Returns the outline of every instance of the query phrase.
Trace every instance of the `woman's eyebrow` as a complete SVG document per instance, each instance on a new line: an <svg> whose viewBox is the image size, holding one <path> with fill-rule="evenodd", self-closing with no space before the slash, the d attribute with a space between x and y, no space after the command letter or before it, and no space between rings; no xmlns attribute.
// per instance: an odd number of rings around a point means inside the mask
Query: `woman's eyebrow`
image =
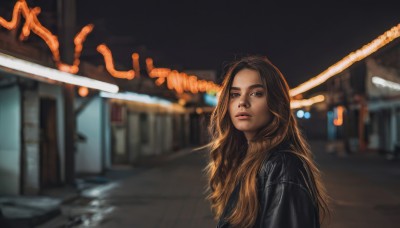
<svg viewBox="0 0 400 228"><path fill-rule="evenodd" d="M256 84L249 86L249 89L259 88L263 88L264 90L264 86L261 84Z"/></svg>
<svg viewBox="0 0 400 228"><path fill-rule="evenodd" d="M250 86L249 85L248 89L261 88L265 89L263 88L265 87L261 84L254 84ZM237 87L231 87L230 90L241 90L241 88Z"/></svg>

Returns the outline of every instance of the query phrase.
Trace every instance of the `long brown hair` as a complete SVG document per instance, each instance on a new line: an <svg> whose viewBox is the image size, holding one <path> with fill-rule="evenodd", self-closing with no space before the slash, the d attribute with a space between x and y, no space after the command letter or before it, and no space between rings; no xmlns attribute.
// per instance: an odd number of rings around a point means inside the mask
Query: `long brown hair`
<svg viewBox="0 0 400 228"><path fill-rule="evenodd" d="M227 219L231 225L241 227L253 227L258 213L259 204L256 187L256 178L263 162L267 157L269 151L284 142L290 142L290 150L304 162L310 174L310 178L313 185L310 189L319 210L321 223L329 213L328 196L321 180L319 169L314 162L310 148L299 129L290 107L289 87L283 75L266 57L258 56L247 56L233 63L227 72L223 81L218 103L211 116L209 129L213 140L210 144L210 160L206 170L209 180L209 193L208 197L217 219L221 216L231 194L237 184L241 182L238 199L234 208ZM258 72L266 89L268 107L266 111L271 113L271 120L269 124L258 132L254 138L248 143L243 133L235 129L229 116L228 109L230 88L236 74L243 69L250 69Z"/></svg>

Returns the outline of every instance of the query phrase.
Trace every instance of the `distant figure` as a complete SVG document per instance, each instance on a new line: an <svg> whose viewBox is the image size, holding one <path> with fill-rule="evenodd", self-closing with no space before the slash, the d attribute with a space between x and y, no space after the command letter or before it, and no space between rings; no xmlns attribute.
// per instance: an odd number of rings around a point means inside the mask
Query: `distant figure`
<svg viewBox="0 0 400 228"><path fill-rule="evenodd" d="M315 164L308 144L303 137L299 129L295 118L290 109L289 87L283 75L266 57L254 56L249 56L233 62L225 76L217 105L211 116L210 123L210 129L212 140L210 144L210 160L206 169L209 180L209 199L216 217L219 221L217 227L238 227L242 228L253 227L280 228L311 228L318 227L330 214L328 203L329 198L320 178L320 172Z"/></svg>

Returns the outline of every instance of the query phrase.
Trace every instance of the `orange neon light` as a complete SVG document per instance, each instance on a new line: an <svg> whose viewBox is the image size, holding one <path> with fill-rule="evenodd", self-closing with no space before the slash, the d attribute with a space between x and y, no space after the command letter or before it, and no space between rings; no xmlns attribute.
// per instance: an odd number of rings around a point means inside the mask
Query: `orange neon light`
<svg viewBox="0 0 400 228"><path fill-rule="evenodd" d="M132 56L133 63L133 67L135 72L135 75L139 76L140 74L140 69L139 58L139 54L137 53L133 53Z"/></svg>
<svg viewBox="0 0 400 228"><path fill-rule="evenodd" d="M41 11L40 7L29 8L25 0L19 0L15 5L13 11L12 18L9 22L0 16L0 25L9 30L16 29L20 21L21 15L26 19L19 37L20 41L25 40L29 37L31 31L37 35L45 41L51 52L54 60L58 69L62 71L75 74L79 71L80 57L83 48L83 44L88 34L92 32L94 26L91 24L84 26L74 39L75 48L73 65L71 65L61 62L60 57L58 37L54 35L40 23L37 17ZM168 88L172 90L176 90L177 93L182 93L185 91L189 91L193 93L204 92L215 94L220 90L220 87L214 83L203 80L198 80L196 76L190 75L166 68L155 68L152 59L148 58L146 61L146 66L150 77L157 78L155 83L159 86L166 82ZM103 55L107 71L114 77L128 79L133 79L135 75L140 75L139 54L135 53L132 54L133 66L134 70L124 71L117 71L114 67L112 54L108 47L104 44L102 44L97 47L97 51Z"/></svg>
<svg viewBox="0 0 400 228"><path fill-rule="evenodd" d="M157 78L156 82L155 80L156 85L160 86L161 85L164 83L168 75L170 74L171 70L172 69L164 68L154 68L149 72L149 76L153 78Z"/></svg>
<svg viewBox="0 0 400 228"><path fill-rule="evenodd" d="M149 76L153 78L157 78L155 83L159 86L166 82L168 89L173 90L180 94L186 91L193 93L204 92L211 93L209 94L214 94L220 90L220 87L216 84L210 81L198 80L196 76L192 75L188 75L183 72L179 72L175 70L172 70L168 68L155 68L152 58L146 58L146 66Z"/></svg>
<svg viewBox="0 0 400 228"><path fill-rule="evenodd" d="M146 58L146 67L148 72L151 72L154 68L154 63L152 58Z"/></svg>
<svg viewBox="0 0 400 228"><path fill-rule="evenodd" d="M333 124L336 126L341 126L343 123L343 117L344 107L342 106L338 106L336 109L337 116L336 117L333 121Z"/></svg>
<svg viewBox="0 0 400 228"><path fill-rule="evenodd" d="M75 36L74 40L75 48L73 65L72 66L62 63L59 61L57 64L59 70L75 74L79 71L80 57L83 47L83 43L86 39L87 35L93 30L94 26L95 25L89 24L82 28L80 32Z"/></svg>
<svg viewBox="0 0 400 228"><path fill-rule="evenodd" d="M52 54L57 67L62 71L75 74L79 71L79 60L82 49L82 44L85 40L88 34L92 31L94 26L91 24L85 26L75 37L74 41L75 47L74 60L72 65L64 64L60 59L59 46L59 42L57 36L53 35L50 31L41 24L38 19L37 16L41 11L40 7L29 8L25 0L19 0L15 5L13 11L12 18L9 22L0 16L0 25L9 30L16 29L20 21L21 16L25 17L25 22L22 28L19 38L21 41L26 40L29 36L31 31L43 39L49 48Z"/></svg>
<svg viewBox="0 0 400 228"><path fill-rule="evenodd" d="M86 97L89 93L89 91L87 87L79 87L78 92L81 97Z"/></svg>
<svg viewBox="0 0 400 228"><path fill-rule="evenodd" d="M101 53L103 55L106 66L107 71L113 76L117 78L129 79L130 80L134 78L135 77L135 73L134 70L124 71L119 71L115 70L113 60L112 54L109 48L104 44L101 44L97 46L97 51Z"/></svg>
<svg viewBox="0 0 400 228"><path fill-rule="evenodd" d="M318 75L290 90L290 96L294 96L301 93L305 92L323 83L330 78L346 69L356 62L361 60L365 58L392 41L400 36L400 24L396 25L372 41L356 51L351 53L338 62L331 66L327 69Z"/></svg>

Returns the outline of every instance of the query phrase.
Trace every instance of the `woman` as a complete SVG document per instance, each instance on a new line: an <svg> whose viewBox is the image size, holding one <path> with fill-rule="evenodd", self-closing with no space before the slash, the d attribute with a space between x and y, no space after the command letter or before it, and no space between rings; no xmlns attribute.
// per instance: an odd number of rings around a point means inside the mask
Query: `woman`
<svg viewBox="0 0 400 228"><path fill-rule="evenodd" d="M314 162L308 145L301 134L290 108L289 87L281 72L265 57L251 56L242 58L231 65L223 81L218 103L211 116L210 125L210 131L213 139L210 145L210 162L206 169L209 178L210 198L212 208L219 222L217 227L280 227L284 228L297 227L307 228L320 227L321 222L329 213L328 198L320 178L320 173Z"/></svg>

